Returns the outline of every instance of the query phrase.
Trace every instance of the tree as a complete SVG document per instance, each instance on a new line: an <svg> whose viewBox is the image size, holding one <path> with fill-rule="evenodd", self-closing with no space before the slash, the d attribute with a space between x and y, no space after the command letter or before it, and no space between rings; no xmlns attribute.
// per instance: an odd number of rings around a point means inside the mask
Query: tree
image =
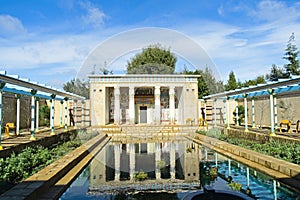
<svg viewBox="0 0 300 200"><path fill-rule="evenodd" d="M225 89L226 91L233 90L238 88L238 84L236 80L235 75L233 71L231 71L229 75L229 78L227 84L225 84Z"/></svg>
<svg viewBox="0 0 300 200"><path fill-rule="evenodd" d="M274 64L273 63L269 74L266 74L266 79L272 81L277 81L279 79L283 78L287 78L286 74L285 74L283 69L279 67L278 67Z"/></svg>
<svg viewBox="0 0 300 200"><path fill-rule="evenodd" d="M294 75L300 75L299 64L299 60L297 60L297 57L299 53L299 51L297 51L297 48L295 44L295 36L293 32L289 39L287 44L287 48L285 49L285 53L283 59L285 59L289 61L289 63L285 65L284 66L285 69L288 74L289 72L289 76Z"/></svg>
<svg viewBox="0 0 300 200"><path fill-rule="evenodd" d="M204 71L200 70L191 71L186 69L181 73L186 74L190 74L201 75L198 79L198 98L200 99L208 95L213 94L224 91L224 87L222 82L221 81L217 81L213 75L211 70L209 68L205 68L205 70Z"/></svg>
<svg viewBox="0 0 300 200"><path fill-rule="evenodd" d="M156 74L160 74L164 73L169 74L174 73L175 67L176 62L177 60L176 56L172 53L171 54L170 49L165 49L161 47L162 46L158 44L156 45L151 45L147 48L143 49L141 53L135 55L131 60L127 62L127 74L149 74L147 73Z"/></svg>
<svg viewBox="0 0 300 200"><path fill-rule="evenodd" d="M260 76L259 76L254 79L250 80L246 80L246 81L242 83L240 82L238 83L239 87L239 88L244 87L254 86L260 84L266 83L266 82L263 75L262 75Z"/></svg>
<svg viewBox="0 0 300 200"><path fill-rule="evenodd" d="M83 80L77 79L75 79L75 78L63 85L63 89L68 92L76 94L87 98L88 100L89 96L89 84L88 82Z"/></svg>

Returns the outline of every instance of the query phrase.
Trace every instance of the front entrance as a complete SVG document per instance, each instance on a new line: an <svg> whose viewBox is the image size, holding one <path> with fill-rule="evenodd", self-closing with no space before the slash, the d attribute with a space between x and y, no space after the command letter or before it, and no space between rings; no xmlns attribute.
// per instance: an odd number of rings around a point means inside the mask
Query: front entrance
<svg viewBox="0 0 300 200"><path fill-rule="evenodd" d="M147 123L147 106L140 106L140 123Z"/></svg>

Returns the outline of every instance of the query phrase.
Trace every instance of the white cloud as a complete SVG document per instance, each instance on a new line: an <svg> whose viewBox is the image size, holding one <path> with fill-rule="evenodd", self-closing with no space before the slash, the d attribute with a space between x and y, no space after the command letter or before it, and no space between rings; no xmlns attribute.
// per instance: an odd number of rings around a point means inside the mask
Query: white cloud
<svg viewBox="0 0 300 200"><path fill-rule="evenodd" d="M26 30L23 25L21 21L17 18L10 15L0 15L0 37L5 37L18 35L26 33Z"/></svg>
<svg viewBox="0 0 300 200"><path fill-rule="evenodd" d="M104 18L106 17L105 13L99 8L94 5L90 2L88 1L84 1L86 2L80 2L81 7L86 11L86 15L82 16L83 20L84 20L85 24L90 25L91 25L96 28L100 27L104 22Z"/></svg>

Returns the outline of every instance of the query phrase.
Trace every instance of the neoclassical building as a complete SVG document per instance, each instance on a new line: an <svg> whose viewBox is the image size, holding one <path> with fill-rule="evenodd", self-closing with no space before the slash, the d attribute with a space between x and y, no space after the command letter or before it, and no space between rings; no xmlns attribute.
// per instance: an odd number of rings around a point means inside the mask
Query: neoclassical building
<svg viewBox="0 0 300 200"><path fill-rule="evenodd" d="M112 123L119 124L162 124L169 123L184 124L188 118L189 119L196 120L198 115L198 88L197 79L200 75L184 75L180 74L164 75L132 74L130 75L90 75L89 78L90 82L91 124L93 126L104 125Z"/></svg>

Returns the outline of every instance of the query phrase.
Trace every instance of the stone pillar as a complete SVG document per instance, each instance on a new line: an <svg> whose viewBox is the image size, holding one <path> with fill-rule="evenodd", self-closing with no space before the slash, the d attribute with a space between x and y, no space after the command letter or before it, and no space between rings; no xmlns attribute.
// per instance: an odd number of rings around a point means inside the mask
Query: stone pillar
<svg viewBox="0 0 300 200"><path fill-rule="evenodd" d="M175 168L176 158L175 158L176 156L175 145L174 143L170 143L170 171L171 179L175 179Z"/></svg>
<svg viewBox="0 0 300 200"><path fill-rule="evenodd" d="M274 129L274 104L273 99L274 101L273 96L274 90L272 89L268 89L268 93L270 94L270 123L271 129L270 136L272 136L276 135Z"/></svg>
<svg viewBox="0 0 300 200"><path fill-rule="evenodd" d="M275 94L273 95L274 107L274 119L275 129L279 128L278 127L278 118L277 103L277 98Z"/></svg>
<svg viewBox="0 0 300 200"><path fill-rule="evenodd" d="M238 108L238 99L235 99L236 103L236 112L235 110L236 114L236 126L239 126L239 121Z"/></svg>
<svg viewBox="0 0 300 200"><path fill-rule="evenodd" d="M129 123L131 124L135 124L135 104L134 99L135 91L133 86L130 86L129 89Z"/></svg>
<svg viewBox="0 0 300 200"><path fill-rule="evenodd" d="M74 128L76 128L77 122L76 118L77 120L77 100L73 100L73 116L74 124Z"/></svg>
<svg viewBox="0 0 300 200"><path fill-rule="evenodd" d="M119 181L120 179L120 152L121 154L120 149L120 144L116 144L114 147L115 161L115 181Z"/></svg>
<svg viewBox="0 0 300 200"><path fill-rule="evenodd" d="M158 124L162 123L161 122L161 107L160 102L161 104L160 99L160 86L155 86L155 93L154 91L155 95L155 122Z"/></svg>
<svg viewBox="0 0 300 200"><path fill-rule="evenodd" d="M1 145L2 135L2 93L3 93L2 89L4 88L5 84L6 83L0 82L0 150L3 150L2 143Z"/></svg>
<svg viewBox="0 0 300 200"><path fill-rule="evenodd" d="M255 101L254 103L254 97L253 96L251 100L252 104L252 107L251 105L252 109L252 128L255 128L256 127L255 120L255 103L254 105Z"/></svg>
<svg viewBox="0 0 300 200"><path fill-rule="evenodd" d="M229 102L229 98L227 95L226 100L226 112L227 118L226 116L227 122L227 129L230 129L230 109Z"/></svg>
<svg viewBox="0 0 300 200"><path fill-rule="evenodd" d="M54 94L51 95L50 103L51 101L50 116L50 125L51 131L50 135L55 135L54 124L54 99L56 95Z"/></svg>
<svg viewBox="0 0 300 200"><path fill-rule="evenodd" d="M17 102L17 108L16 123L16 134L19 135L20 135L20 100L21 96L20 94L16 94Z"/></svg>
<svg viewBox="0 0 300 200"><path fill-rule="evenodd" d="M218 154L219 153L215 152L215 167L218 167Z"/></svg>
<svg viewBox="0 0 300 200"><path fill-rule="evenodd" d="M175 93L174 86L170 86L169 89L169 109L170 117L169 121L172 123L176 122L175 121Z"/></svg>
<svg viewBox="0 0 300 200"><path fill-rule="evenodd" d="M64 127L65 131L69 130L68 129L68 105L67 107L68 103L68 98L66 97L64 98L65 102L65 108L64 106L65 110L64 112L65 116L64 123L65 124Z"/></svg>
<svg viewBox="0 0 300 200"><path fill-rule="evenodd" d="M217 99L214 99L213 108L214 106L214 127L216 127L216 103Z"/></svg>
<svg viewBox="0 0 300 200"><path fill-rule="evenodd" d="M156 168L155 172L156 180L160 180L161 178L161 172L160 168L164 166L161 166L162 162L161 164L161 150L160 143L155 143L155 168Z"/></svg>
<svg viewBox="0 0 300 200"><path fill-rule="evenodd" d="M35 132L39 132L39 99L37 96L35 100L36 100L36 116L35 114L36 120L35 121L36 123Z"/></svg>
<svg viewBox="0 0 300 200"><path fill-rule="evenodd" d="M130 145L129 143L129 164L130 162L129 166L130 170L129 169L130 173L130 180L133 180L133 178L135 171L135 144L131 143Z"/></svg>
<svg viewBox="0 0 300 200"><path fill-rule="evenodd" d="M63 127L63 100L61 100L60 103L61 104L60 109L60 127Z"/></svg>
<svg viewBox="0 0 300 200"><path fill-rule="evenodd" d="M36 140L35 133L34 125L35 119L35 96L34 96L37 92L37 90L32 89L30 93L31 93L32 97L31 95L31 133L30 140L34 141Z"/></svg>
<svg viewBox="0 0 300 200"><path fill-rule="evenodd" d="M245 122L245 127L244 131L247 132L248 132L248 120L247 105L247 98L248 94L244 93L246 94L243 94L244 100L244 108Z"/></svg>
<svg viewBox="0 0 300 200"><path fill-rule="evenodd" d="M117 85L115 88L114 86L114 122L115 124L119 124L120 122L120 89Z"/></svg>
<svg viewBox="0 0 300 200"><path fill-rule="evenodd" d="M207 110L206 111L207 107L207 100L204 100L204 120L203 118L204 122L204 125L206 125L207 119L207 112L206 114Z"/></svg>
<svg viewBox="0 0 300 200"><path fill-rule="evenodd" d="M82 127L86 126L85 125L85 103L83 99L81 103L82 103L82 115L81 113L82 121Z"/></svg>

